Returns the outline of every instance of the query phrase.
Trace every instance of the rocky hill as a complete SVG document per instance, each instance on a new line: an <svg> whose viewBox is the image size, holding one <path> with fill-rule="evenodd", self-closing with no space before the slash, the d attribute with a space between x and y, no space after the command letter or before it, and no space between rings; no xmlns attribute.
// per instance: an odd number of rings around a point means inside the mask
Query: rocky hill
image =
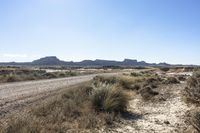
<svg viewBox="0 0 200 133"><path fill-rule="evenodd" d="M51 65L49 66L55 65L72 66L104 66L170 66L169 64L165 63L158 63L160 64L152 63L147 63L144 61L139 61L130 59L126 59L123 61L104 60L98 60L100 59L94 60L84 60L80 62L72 62L63 61L59 59L55 56L49 56L47 57L41 58L37 60L35 60L31 62L18 63L14 62L4 63L0 63L0 65Z"/></svg>

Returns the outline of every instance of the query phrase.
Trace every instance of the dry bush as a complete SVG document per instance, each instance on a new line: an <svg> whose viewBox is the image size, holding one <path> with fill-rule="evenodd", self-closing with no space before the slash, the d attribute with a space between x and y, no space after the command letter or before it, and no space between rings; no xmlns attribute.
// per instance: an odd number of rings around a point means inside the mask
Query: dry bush
<svg viewBox="0 0 200 133"><path fill-rule="evenodd" d="M186 76L184 75L180 75L177 77L179 81L185 81L186 80Z"/></svg>
<svg viewBox="0 0 200 133"><path fill-rule="evenodd" d="M159 69L164 72L167 72L171 69L168 67L160 67Z"/></svg>
<svg viewBox="0 0 200 133"><path fill-rule="evenodd" d="M92 93L91 98L91 99L93 107L98 111L115 112L122 112L126 110L128 103L129 99L130 100L128 95L121 89L120 88L116 88L116 86L104 85L100 86L102 87L97 88L96 87Z"/></svg>
<svg viewBox="0 0 200 133"><path fill-rule="evenodd" d="M123 89L128 90L138 90L140 88L140 84L143 80L143 77L136 77L138 78L134 77L126 76L108 77L98 76L94 78L93 83L94 86L97 87L102 84L113 85L118 85L122 87Z"/></svg>
<svg viewBox="0 0 200 133"><path fill-rule="evenodd" d="M99 83L108 84L114 84L118 82L117 78L113 76L109 77L101 76L97 76L93 78L93 82L96 87Z"/></svg>
<svg viewBox="0 0 200 133"><path fill-rule="evenodd" d="M142 74L137 72L132 72L130 75L134 77L142 76Z"/></svg>
<svg viewBox="0 0 200 133"><path fill-rule="evenodd" d="M190 120L191 124L194 128L195 129L199 132L198 133L200 132L200 111L198 110L194 110L196 111L192 111L191 117Z"/></svg>
<svg viewBox="0 0 200 133"><path fill-rule="evenodd" d="M175 77L167 77L167 79L163 81L163 84L179 84L181 82Z"/></svg>
<svg viewBox="0 0 200 133"><path fill-rule="evenodd" d="M19 77L13 74L10 74L6 76L5 79L6 82L11 82L20 81Z"/></svg>
<svg viewBox="0 0 200 133"><path fill-rule="evenodd" d="M142 88L139 92L143 99L145 100L149 100L153 98L155 96L159 94L158 92L154 91L151 87L147 86L147 87Z"/></svg>
<svg viewBox="0 0 200 133"><path fill-rule="evenodd" d="M194 75L190 77L187 81L187 86L184 90L184 96L186 101L188 102L197 103L195 104L200 104L200 71L196 71L198 72L194 72L193 74Z"/></svg>

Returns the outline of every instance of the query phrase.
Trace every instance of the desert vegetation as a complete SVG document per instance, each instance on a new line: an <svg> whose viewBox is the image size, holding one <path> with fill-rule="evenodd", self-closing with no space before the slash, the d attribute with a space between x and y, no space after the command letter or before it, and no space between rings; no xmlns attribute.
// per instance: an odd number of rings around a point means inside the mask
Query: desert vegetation
<svg viewBox="0 0 200 133"><path fill-rule="evenodd" d="M190 77L187 81L187 86L184 91L185 100L188 102L190 102L200 104L200 71L197 71L192 74L194 75Z"/></svg>
<svg viewBox="0 0 200 133"><path fill-rule="evenodd" d="M86 83L88 84L81 85L77 87L74 87L55 97L42 104L36 108L33 108L29 114L22 114L23 117L11 117L6 128L2 128L2 132L9 133L13 133L13 132L17 133L38 132L69 132L90 131L95 132L102 126L108 127L112 125L114 120L118 118L120 114L127 111L128 104L130 97L124 90L116 86L108 85L104 84L97 86L99 87L95 87L90 83Z"/></svg>
<svg viewBox="0 0 200 133"><path fill-rule="evenodd" d="M185 88L183 92L183 96L184 100L188 105L192 105L194 108L188 113L190 114L188 120L195 130L196 132L200 132L200 107L199 109L200 101L200 71L198 70L194 72L192 76L188 78L187 82L187 86Z"/></svg>
<svg viewBox="0 0 200 133"><path fill-rule="evenodd" d="M14 115L8 118L7 123L1 127L1 132L6 133L10 133L14 132L18 133L35 132L87 132L108 132L119 128L123 128L125 122L133 122L131 129L134 128L131 132L138 131L135 123L140 124L145 123L145 121L151 120L152 115L162 113L166 113L166 110L175 104L176 108L182 103L178 101L178 105L174 99L179 100L179 95L176 91L176 87L179 87L178 92L183 85L182 82L186 80L187 76L181 75L176 76L163 74L161 75L157 74L154 70L146 70L144 71L131 71L113 76L96 76L89 82L72 87L63 89L62 93L56 95L47 99L36 106L31 108L31 110L27 112L22 112L18 115ZM191 101L199 98L194 98L190 97L197 94L196 89L194 94L189 94L194 90L190 87L195 87L199 85L193 85L194 81L190 81L195 79L195 83L199 83L197 81L198 74L195 74L187 80L187 86L185 90L185 98L187 95L187 101ZM200 124L198 123L198 111L192 114L190 122L196 129ZM166 118L167 120L159 120L159 117L155 116L156 125L160 121L164 122L164 127L171 124L169 121L170 118ZM158 112L150 112L155 110L159 107ZM172 114L172 117L178 114ZM150 115L150 118L146 117ZM122 125L118 124L122 122Z"/></svg>
<svg viewBox="0 0 200 133"><path fill-rule="evenodd" d="M79 75L80 74L75 72L69 71L63 71L51 72L47 72L44 70L24 69L26 68L2 68L4 69L0 69L0 83L11 82L22 81L33 80L46 79L59 78L73 76Z"/></svg>

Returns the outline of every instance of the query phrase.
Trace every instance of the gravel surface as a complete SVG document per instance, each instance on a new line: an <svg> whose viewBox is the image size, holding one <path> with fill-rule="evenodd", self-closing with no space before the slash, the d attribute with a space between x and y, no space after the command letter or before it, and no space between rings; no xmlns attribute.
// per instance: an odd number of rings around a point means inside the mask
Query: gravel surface
<svg viewBox="0 0 200 133"><path fill-rule="evenodd" d="M94 77L98 75L97 74L93 74L91 75L80 76L64 78L56 79L41 80L35 81L30 81L22 82L10 83L0 84L0 119L1 119L5 118L11 114L15 113L20 110L37 101L43 100L48 97L54 95L59 89L79 84L90 80ZM105 73L103 74L98 74L99 75L103 75L107 76L114 75L114 73Z"/></svg>

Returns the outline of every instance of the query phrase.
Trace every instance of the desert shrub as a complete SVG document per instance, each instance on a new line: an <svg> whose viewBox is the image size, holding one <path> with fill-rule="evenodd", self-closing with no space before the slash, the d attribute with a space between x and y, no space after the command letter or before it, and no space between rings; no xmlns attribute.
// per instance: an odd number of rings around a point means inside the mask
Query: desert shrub
<svg viewBox="0 0 200 133"><path fill-rule="evenodd" d="M181 82L175 77L168 77L167 79L163 81L163 84L177 84Z"/></svg>
<svg viewBox="0 0 200 133"><path fill-rule="evenodd" d="M136 77L141 76L143 75L141 73L133 72L132 71L131 76L132 76Z"/></svg>
<svg viewBox="0 0 200 133"><path fill-rule="evenodd" d="M6 76L6 82L13 82L21 80L19 78L19 77L13 74L10 74Z"/></svg>
<svg viewBox="0 0 200 133"><path fill-rule="evenodd" d="M157 87L160 82L158 78L152 78L154 77L150 78L149 78L143 81L143 88L148 86L152 88L157 88Z"/></svg>
<svg viewBox="0 0 200 133"><path fill-rule="evenodd" d="M101 76L97 76L93 78L93 81L95 86L99 84L99 83L108 84L114 84L118 82L116 77L107 77Z"/></svg>
<svg viewBox="0 0 200 133"><path fill-rule="evenodd" d="M193 110L190 121L193 127L199 132L200 132L200 111L196 111L198 110L194 111Z"/></svg>
<svg viewBox="0 0 200 133"><path fill-rule="evenodd" d="M186 79L187 78L183 75L180 75L177 77L179 81L185 81Z"/></svg>
<svg viewBox="0 0 200 133"><path fill-rule="evenodd" d="M78 105L82 104L84 101L89 100L89 96L91 93L93 89L93 88L89 86L85 86L78 89L74 90L71 89L69 90L64 94L62 96L62 97L65 101L72 100Z"/></svg>
<svg viewBox="0 0 200 133"><path fill-rule="evenodd" d="M120 85L125 89L132 90L133 88L132 89L133 85L132 87L133 83L133 82L129 80L124 79L120 79L119 82Z"/></svg>
<svg viewBox="0 0 200 133"><path fill-rule="evenodd" d="M70 71L66 72L65 71L65 75L70 76L77 76L78 74L78 73Z"/></svg>
<svg viewBox="0 0 200 133"><path fill-rule="evenodd" d="M126 110L128 103L129 99L128 95L125 94L120 88L116 88L113 86L105 85L100 86L102 87L97 88L96 87L92 93L91 98L92 104L95 109L99 111L114 112L122 112Z"/></svg>
<svg viewBox="0 0 200 133"><path fill-rule="evenodd" d="M44 77L45 77L49 79L53 78L57 78L58 77L56 73L46 73L41 76Z"/></svg>
<svg viewBox="0 0 200 133"><path fill-rule="evenodd" d="M155 96L159 94L158 92L154 91L151 87L147 86L147 87L142 88L139 92L143 99L145 100L149 100Z"/></svg>
<svg viewBox="0 0 200 133"><path fill-rule="evenodd" d="M141 89L141 85L136 83L136 84L131 85L131 90L133 90L137 91Z"/></svg>
<svg viewBox="0 0 200 133"><path fill-rule="evenodd" d="M168 67L160 67L159 69L164 72L167 72L171 69Z"/></svg>
<svg viewBox="0 0 200 133"><path fill-rule="evenodd" d="M187 86L184 90L184 95L185 99L187 102L191 102L195 103L200 104L200 71L196 71L198 72L194 72L192 76L187 80Z"/></svg>

